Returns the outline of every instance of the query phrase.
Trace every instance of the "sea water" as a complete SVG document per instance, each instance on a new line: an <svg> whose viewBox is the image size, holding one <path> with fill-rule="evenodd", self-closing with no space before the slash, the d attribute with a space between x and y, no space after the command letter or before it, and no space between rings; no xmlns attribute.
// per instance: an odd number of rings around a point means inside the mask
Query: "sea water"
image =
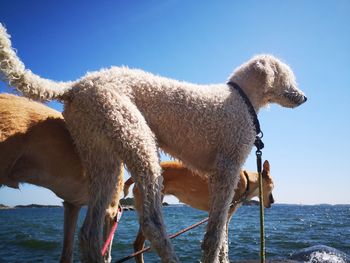
<svg viewBox="0 0 350 263"><path fill-rule="evenodd" d="M350 255L350 205L315 205L311 206L303 205L275 205L271 208L265 210L266 258L271 259L286 259L298 250L315 245L324 245L332 247ZM0 262L58 262L62 247L63 223L63 208L26 208L16 209L0 210ZM242 260L259 259L260 240L259 227L259 210L257 206L242 206L235 214L229 228L229 238L230 260L235 261ZM128 255L133 252L132 245L138 229L137 214L133 211L124 211L114 241L112 254L113 262L117 259ZM199 262L201 255L201 244L205 230L205 225L202 225L172 240L176 252L182 262ZM206 217L207 213L196 210L186 206L168 206L163 209L168 233L174 233L195 223ZM145 262L159 262L157 255L153 252L145 253ZM77 233L74 255L75 262L79 261ZM78 228L82 225L86 208L83 208L79 217ZM330 255L324 255L326 259Z"/></svg>

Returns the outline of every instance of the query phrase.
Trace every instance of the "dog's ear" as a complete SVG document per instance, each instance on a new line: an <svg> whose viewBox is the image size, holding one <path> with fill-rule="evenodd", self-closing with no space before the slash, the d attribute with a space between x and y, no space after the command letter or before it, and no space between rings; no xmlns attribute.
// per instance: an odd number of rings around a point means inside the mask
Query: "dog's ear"
<svg viewBox="0 0 350 263"><path fill-rule="evenodd" d="M267 60L269 59L260 59L255 62L254 67L261 75L264 79L264 83L265 83L267 87L272 87L274 82L275 76L275 71L274 71L270 61Z"/></svg>
<svg viewBox="0 0 350 263"><path fill-rule="evenodd" d="M265 160L263 164L263 171L262 175L268 177L270 177L270 165L268 161L269 160Z"/></svg>
<svg viewBox="0 0 350 263"><path fill-rule="evenodd" d="M240 189L246 189L248 184L247 180L249 180L249 173L247 171L243 170L242 170L240 174L239 188Z"/></svg>

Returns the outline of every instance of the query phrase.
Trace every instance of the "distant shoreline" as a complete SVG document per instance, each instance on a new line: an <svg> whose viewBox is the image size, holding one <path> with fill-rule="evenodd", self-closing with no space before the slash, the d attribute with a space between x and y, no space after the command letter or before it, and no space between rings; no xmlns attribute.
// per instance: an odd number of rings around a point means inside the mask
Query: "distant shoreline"
<svg viewBox="0 0 350 263"><path fill-rule="evenodd" d="M62 207L64 206L54 205L43 205L35 204L23 205L19 205L13 206L13 207L2 204L0 204L0 209L5 209L32 208L53 208ZM134 210L134 199L132 198L124 198L120 200L120 202L122 206L125 210ZM259 205L259 202L254 200L250 200L252 201L245 201L244 200L243 205L253 206L251 205ZM163 206L168 206L170 205L166 202L163 202Z"/></svg>
<svg viewBox="0 0 350 263"><path fill-rule="evenodd" d="M63 208L63 206L61 205L45 205L35 204L23 205L9 206L2 204L0 204L0 210L13 209L35 208ZM324 204L326 203L318 204L287 204L280 203L272 205L275 206L285 205L294 206L346 206L350 205L350 204ZM259 205L259 201L252 200L247 202L243 203L244 206L255 206ZM133 204L123 204L122 202L123 209L127 211L134 210L134 208ZM183 204L181 203L177 204L173 204L163 203L163 206L188 206L187 204Z"/></svg>
<svg viewBox="0 0 350 263"><path fill-rule="evenodd" d="M0 205L0 209L15 209L32 208L61 208L64 206L56 205L43 205L35 204L23 205L9 206L1 204Z"/></svg>

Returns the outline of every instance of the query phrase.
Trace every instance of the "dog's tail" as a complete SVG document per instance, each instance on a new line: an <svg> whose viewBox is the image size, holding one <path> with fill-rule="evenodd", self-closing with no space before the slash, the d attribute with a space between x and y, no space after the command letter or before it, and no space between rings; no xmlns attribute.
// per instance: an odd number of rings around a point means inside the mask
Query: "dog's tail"
<svg viewBox="0 0 350 263"><path fill-rule="evenodd" d="M131 176L124 184L124 190L123 188L124 194L124 198L128 195L130 186L135 182L133 178Z"/></svg>
<svg viewBox="0 0 350 263"><path fill-rule="evenodd" d="M71 88L72 84L71 82L57 82L42 78L39 76L26 69L24 65L17 55L15 51L12 47L10 37L7 33L6 29L0 22L0 78L17 89L27 97L37 100L45 101L55 99L62 100L66 92Z"/></svg>

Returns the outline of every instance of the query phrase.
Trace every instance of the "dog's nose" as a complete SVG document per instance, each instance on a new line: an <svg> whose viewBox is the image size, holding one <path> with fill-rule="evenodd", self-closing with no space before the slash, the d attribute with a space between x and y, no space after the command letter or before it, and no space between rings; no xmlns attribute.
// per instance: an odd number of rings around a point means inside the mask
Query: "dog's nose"
<svg viewBox="0 0 350 263"><path fill-rule="evenodd" d="M305 95L304 97L304 102L308 101L307 100L307 97Z"/></svg>

